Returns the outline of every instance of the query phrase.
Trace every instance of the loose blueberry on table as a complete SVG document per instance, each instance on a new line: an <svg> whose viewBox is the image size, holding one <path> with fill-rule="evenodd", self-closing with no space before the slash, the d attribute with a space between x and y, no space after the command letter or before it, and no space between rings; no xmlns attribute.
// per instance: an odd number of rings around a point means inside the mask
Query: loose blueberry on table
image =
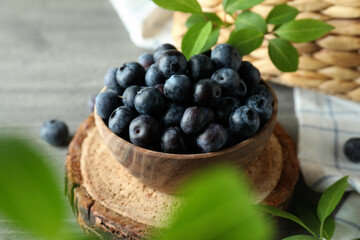
<svg viewBox="0 0 360 240"><path fill-rule="evenodd" d="M111 68L105 75L104 82L107 89L96 97L96 105L97 113L114 133L138 146L152 150L157 150L173 154L187 154L213 152L232 146L256 134L270 118L273 112L273 97L271 91L265 84L260 84L261 80L260 71L249 62L243 60L235 48L228 44L220 44L207 54L199 54L192 56L188 62L183 54L170 44L163 44L157 48L153 54L144 54L139 57L137 62L128 62L117 68Z"/></svg>
<svg viewBox="0 0 360 240"><path fill-rule="evenodd" d="M355 163L359 163L360 161L360 138L351 138L345 143L344 148L344 152L348 159L353 162Z"/></svg>
<svg viewBox="0 0 360 240"><path fill-rule="evenodd" d="M44 123L41 128L40 133L41 137L47 142L52 145L57 146L65 146L69 138L69 131L67 126L63 121L52 119L54 120L49 120Z"/></svg>

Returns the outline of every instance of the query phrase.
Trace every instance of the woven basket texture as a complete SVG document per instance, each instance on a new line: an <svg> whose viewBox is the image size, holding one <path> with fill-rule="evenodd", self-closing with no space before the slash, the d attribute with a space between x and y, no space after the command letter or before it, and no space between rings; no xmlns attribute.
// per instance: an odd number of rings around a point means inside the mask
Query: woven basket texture
<svg viewBox="0 0 360 240"><path fill-rule="evenodd" d="M269 57L267 47L269 41L265 39L261 47L243 58L253 63L261 72L264 79L290 86L295 86L310 89L355 101L360 103L360 0L266 0L262 3L252 8L252 11L259 14L265 18L274 6L280 4L285 3L298 9L299 13L297 19L311 18L321 20L336 27L329 34L313 42L301 43L292 44L298 49L300 55L298 71L291 73L285 73L281 72L274 66ZM178 48L181 44L181 40L187 29L185 23L189 14L176 12L174 15L174 22L172 30L172 35ZM226 15L222 6L222 0L198 0L204 12L215 12L221 19L231 22L232 18ZM225 28L221 30L218 43L226 42L230 34L231 30Z"/></svg>

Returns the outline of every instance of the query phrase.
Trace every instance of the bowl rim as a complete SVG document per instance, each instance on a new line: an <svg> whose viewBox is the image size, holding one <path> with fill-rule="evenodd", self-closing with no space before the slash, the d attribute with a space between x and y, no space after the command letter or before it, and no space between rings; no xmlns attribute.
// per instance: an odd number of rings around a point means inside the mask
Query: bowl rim
<svg viewBox="0 0 360 240"><path fill-rule="evenodd" d="M198 158L213 157L224 155L228 153L233 152L257 138L259 138L266 129L271 125L273 121L276 121L278 110L278 100L276 95L272 87L266 81L262 80L259 84L263 84L267 86L270 90L274 98L273 103L273 111L271 116L267 122L262 127L259 131L249 138L233 146L218 151L206 153L179 154L167 153L152 150L141 147L129 142L113 133L108 127L105 123L103 119L99 117L97 113L96 106L94 108L94 114L96 125L100 124L102 128L109 132L112 137L116 137L117 140L122 144L128 145L131 148L136 148L142 152L147 155L161 156L164 158L170 158L176 160L182 160L193 159L194 157ZM107 90L105 86L100 92Z"/></svg>

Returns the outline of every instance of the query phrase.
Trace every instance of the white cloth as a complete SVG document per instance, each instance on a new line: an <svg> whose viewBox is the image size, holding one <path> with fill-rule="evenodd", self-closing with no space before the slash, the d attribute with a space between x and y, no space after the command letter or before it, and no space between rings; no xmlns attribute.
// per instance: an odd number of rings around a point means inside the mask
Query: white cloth
<svg viewBox="0 0 360 240"><path fill-rule="evenodd" d="M354 191L342 206L335 218L336 222L336 227L335 234L333 239L353 239L360 236L360 163L354 163L348 160L343 151L343 147L346 141L353 137L360 137L360 104L307 90L295 89L294 92L295 106L295 110L299 123L298 156L302 173L308 186L310 186L313 190L322 192L329 186L344 176L349 175L349 184L348 190Z"/></svg>
<svg viewBox="0 0 360 240"><path fill-rule="evenodd" d="M153 3L153 1L147 0L110 0L115 10L121 19L129 34L132 41L136 46L150 50L154 50L158 46L163 43L173 43L173 40L171 36L172 18L172 12L160 8Z"/></svg>

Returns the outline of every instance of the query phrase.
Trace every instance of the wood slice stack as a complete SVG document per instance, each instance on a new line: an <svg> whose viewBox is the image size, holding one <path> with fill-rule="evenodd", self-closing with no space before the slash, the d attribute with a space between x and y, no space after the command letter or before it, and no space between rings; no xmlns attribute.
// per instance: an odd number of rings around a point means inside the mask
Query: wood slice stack
<svg viewBox="0 0 360 240"><path fill-rule="evenodd" d="M273 65L268 55L267 46L269 42L265 40L260 48L245 56L244 59L252 62L261 72L264 79L269 80L290 86L295 86L315 90L323 93L330 94L355 101L360 102L360 0L265 0L263 3L252 8L252 11L259 14L265 18L274 6L280 4L285 3L298 9L300 13L298 14L297 19L311 18L323 21L335 27L329 34L313 42L293 44L300 52L299 67L298 72L288 73L282 73ZM172 34L177 46L181 46L181 40L187 29L185 23L189 15L177 12L174 15L174 22ZM198 0L204 12L214 12L222 19L231 22L231 18L224 12L222 5L222 0ZM222 29L219 38L219 43L227 42L231 29Z"/></svg>
<svg viewBox="0 0 360 240"><path fill-rule="evenodd" d="M103 142L95 125L94 117L92 114L82 123L70 144L66 160L66 191L71 205L81 227L88 233L103 239L145 239L156 233L160 233L171 224L174 210L183 204L184 196L165 194L152 189L144 185L129 173L115 158ZM286 210L297 180L299 167L294 144L291 138L281 126L277 124L267 146L256 160L244 170L244 177L253 190L252 199L253 203L260 203Z"/></svg>

